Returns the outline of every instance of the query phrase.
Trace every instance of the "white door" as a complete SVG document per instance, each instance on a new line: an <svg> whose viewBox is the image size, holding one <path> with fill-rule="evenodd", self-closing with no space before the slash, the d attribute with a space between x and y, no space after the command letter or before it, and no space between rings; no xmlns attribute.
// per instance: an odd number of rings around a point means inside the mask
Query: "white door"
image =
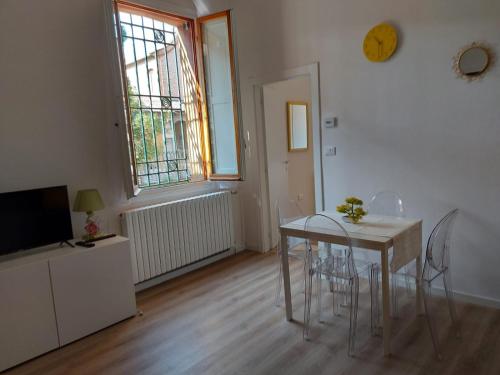
<svg viewBox="0 0 500 375"><path fill-rule="evenodd" d="M275 209L275 202L294 202L305 215L313 213L315 209L314 188L314 175L312 143L311 137L308 150L289 153L288 148L287 121L286 105L287 101L302 101L311 103L310 86L310 78L306 76L301 76L293 79L267 84L263 86L264 115L269 189L269 200L271 212L271 247L277 246L278 238L278 224ZM311 121L309 121L309 136L312 137Z"/></svg>
<svg viewBox="0 0 500 375"><path fill-rule="evenodd" d="M282 122L276 115L276 111L269 108L273 101L270 96L274 95L264 87L264 104L266 131L266 143L268 163L268 171L269 191L271 215L271 246L275 247L278 241L278 235L277 218L275 210L275 203L278 199L283 201L290 200L288 188L288 158L287 145L284 141L287 136L285 126L281 126ZM266 102L268 106L268 110L266 112Z"/></svg>

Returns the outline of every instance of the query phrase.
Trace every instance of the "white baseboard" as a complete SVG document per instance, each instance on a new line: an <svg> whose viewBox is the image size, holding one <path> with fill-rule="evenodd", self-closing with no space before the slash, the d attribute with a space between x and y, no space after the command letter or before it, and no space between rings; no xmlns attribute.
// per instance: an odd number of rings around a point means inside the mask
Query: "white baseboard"
<svg viewBox="0 0 500 375"><path fill-rule="evenodd" d="M240 245L236 245L236 249L235 252L238 253L247 249L244 244L238 244Z"/></svg>
<svg viewBox="0 0 500 375"><path fill-rule="evenodd" d="M210 257L188 265L179 269L178 269L145 281L135 285L135 289L136 293L141 291L152 287L177 277L205 266L235 254L237 250L233 249L229 249L221 253L214 255Z"/></svg>
<svg viewBox="0 0 500 375"><path fill-rule="evenodd" d="M458 291L454 291L454 295L456 300L467 303L474 304L482 306L500 309L500 300L498 300L483 296L473 295L466 293ZM444 288L440 287L432 287L432 293L441 296L445 296L445 292Z"/></svg>
<svg viewBox="0 0 500 375"><path fill-rule="evenodd" d="M456 300L461 302L473 304L481 306L493 308L500 309L500 300L495 299L488 297L476 295L454 290L454 296ZM432 286L432 294L442 297L445 297L445 291L443 287ZM411 279L411 287L415 292L415 281ZM402 280L400 286L405 285Z"/></svg>

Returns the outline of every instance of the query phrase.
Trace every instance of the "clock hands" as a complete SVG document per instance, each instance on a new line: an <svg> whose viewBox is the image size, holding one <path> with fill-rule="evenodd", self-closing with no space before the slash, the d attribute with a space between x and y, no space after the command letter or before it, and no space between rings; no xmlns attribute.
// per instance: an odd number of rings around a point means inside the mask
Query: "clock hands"
<svg viewBox="0 0 500 375"><path fill-rule="evenodd" d="M378 48L378 57L380 58L382 54L383 50L383 41L374 36L373 35L373 39L377 42Z"/></svg>

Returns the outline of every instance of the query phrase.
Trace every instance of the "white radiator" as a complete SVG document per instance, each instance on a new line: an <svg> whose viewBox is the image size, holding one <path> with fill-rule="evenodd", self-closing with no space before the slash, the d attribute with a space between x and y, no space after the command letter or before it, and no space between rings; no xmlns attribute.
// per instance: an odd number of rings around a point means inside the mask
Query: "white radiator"
<svg viewBox="0 0 500 375"><path fill-rule="evenodd" d="M169 272L227 250L233 247L233 221L231 191L212 193L158 205L131 210L122 214L122 228L124 233L130 240L133 274L135 284Z"/></svg>

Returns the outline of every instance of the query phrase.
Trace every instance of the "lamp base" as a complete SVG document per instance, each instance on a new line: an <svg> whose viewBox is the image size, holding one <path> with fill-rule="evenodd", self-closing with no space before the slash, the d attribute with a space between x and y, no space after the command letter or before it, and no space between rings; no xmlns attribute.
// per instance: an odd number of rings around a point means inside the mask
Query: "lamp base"
<svg viewBox="0 0 500 375"><path fill-rule="evenodd" d="M82 240L85 241L91 241L95 239L100 237L101 235L101 233L99 232L94 235L86 234L81 237Z"/></svg>
<svg viewBox="0 0 500 375"><path fill-rule="evenodd" d="M100 232L100 230L99 226L96 221L93 217L93 212L87 212L87 215L86 224L84 228L86 233L82 238L84 241L88 241L93 239L99 236Z"/></svg>

